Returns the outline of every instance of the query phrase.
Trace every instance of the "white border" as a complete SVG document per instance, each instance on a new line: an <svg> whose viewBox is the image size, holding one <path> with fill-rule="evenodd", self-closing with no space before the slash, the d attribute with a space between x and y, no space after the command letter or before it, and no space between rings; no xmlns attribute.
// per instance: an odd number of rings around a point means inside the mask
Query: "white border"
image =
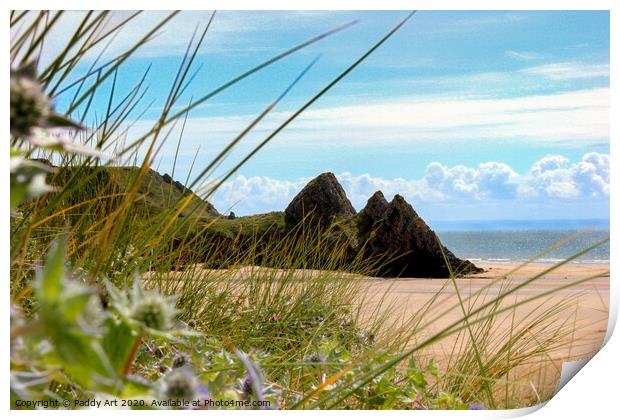
<svg viewBox="0 0 620 420"><path fill-rule="evenodd" d="M89 2L69 0L59 1L8 1L7 8L3 10L2 18L6 25L9 9L57 9L78 10L86 8L101 9L145 9L164 10L174 8L193 10L212 8L223 10L286 10L292 8L306 10L382 10L386 9L455 10L611 10L611 74L619 70L617 42L620 38L618 23L618 3L610 0L566 0L562 1L544 0L499 1L483 0L471 0L467 2L455 0L419 1L407 1L387 0L381 2L368 0L349 1L303 0L293 2L266 0L259 2L244 0L217 0L206 2L179 0L172 2L153 2L126 0L93 1ZM583 369L576 378L571 381L541 409L532 414L532 418L609 418L611 413L617 412L617 382L620 378L620 363L617 356L620 352L620 338L611 335L617 317L618 303L618 283L614 276L620 267L617 242L618 219L611 217L611 253L610 328L606 338L607 344ZM535 411L526 409L509 411L441 412L417 412L406 413L393 411L384 413L360 411L352 412L354 416L399 416L408 415L422 417L494 418L513 417ZM612 120L610 124L610 135L612 167L611 215L620 213L617 194L618 174L616 167L619 146L611 140L617 138L618 124ZM23 412L11 411L11 417L53 417L70 416L94 418L106 418L110 413L103 411L77 411L69 413L61 411ZM3 386L0 403L3 412L8 411L9 403L9 345L5 340L1 348ZM0 221L2 232L9 232L8 199L9 181L5 171L2 199L3 215ZM291 414L287 412L252 412L252 416L267 418L293 415L297 418L308 418L316 413L304 412ZM8 275L3 290L5 294L4 322L0 323L4 337L8 340ZM4 82L2 86L4 100L1 104L4 117L4 132L8 132L8 84ZM8 237L3 237L1 259L5 274L9 272L9 248ZM618 114L618 88L611 76L611 114ZM170 412L138 412L131 412L130 417L169 417ZM243 416L243 412L208 412L208 416L223 418ZM9 76L8 51L3 54L5 64L0 67L5 82ZM322 417L340 418L348 412L321 412ZM8 140L3 145L6 151L4 157L5 169L8 165ZM9 44L9 31L5 29L3 33L5 49ZM189 412L181 415L202 415Z"/></svg>
<svg viewBox="0 0 620 420"><path fill-rule="evenodd" d="M380 1L366 0L341 0L337 1L323 0L297 0L293 2L282 0L263 0L259 2L250 0L212 0L207 2L194 0L179 0L172 2L164 2L137 0L126 0L92 1L88 2L72 0L51 1L33 0L15 1L8 0L9 7L20 9L64 9L68 10L103 9L134 10L138 9L163 10L177 9L194 10L207 10L214 8L220 10L369 10L472 10L611 10L615 2L611 0L564 0L560 2L553 0L503 0L499 2L495 0L471 0L466 2L461 0L417 0L413 1L395 0L384 0Z"/></svg>

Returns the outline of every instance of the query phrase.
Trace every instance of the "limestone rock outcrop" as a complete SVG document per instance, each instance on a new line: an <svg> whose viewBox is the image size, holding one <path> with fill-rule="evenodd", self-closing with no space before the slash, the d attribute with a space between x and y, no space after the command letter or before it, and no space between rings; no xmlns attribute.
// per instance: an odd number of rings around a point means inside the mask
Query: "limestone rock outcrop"
<svg viewBox="0 0 620 420"><path fill-rule="evenodd" d="M456 275L474 273L483 271L467 260L462 260L458 258L442 244L437 236L402 196L396 195L392 201L388 203L380 191L370 198L366 206L357 217L358 230L364 247L363 251L366 257L380 260L378 274L390 277L434 277L445 278L450 276L451 272Z"/></svg>
<svg viewBox="0 0 620 420"><path fill-rule="evenodd" d="M328 227L335 217L344 218L352 218L356 213L351 203L346 196L345 192L333 173L328 172L320 175L309 182L294 198L285 210L285 222L289 225L294 225L306 219L311 219L317 221L324 227Z"/></svg>

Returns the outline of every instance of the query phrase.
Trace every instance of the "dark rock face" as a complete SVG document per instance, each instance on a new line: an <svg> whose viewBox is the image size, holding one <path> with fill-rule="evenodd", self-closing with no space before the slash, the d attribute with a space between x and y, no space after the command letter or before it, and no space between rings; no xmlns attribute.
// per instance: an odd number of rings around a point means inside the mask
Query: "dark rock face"
<svg viewBox="0 0 620 420"><path fill-rule="evenodd" d="M166 173L162 176L162 178L165 183L173 185L177 190L183 194L187 194L192 192L191 191L181 183L177 181L174 181L170 175Z"/></svg>
<svg viewBox="0 0 620 420"><path fill-rule="evenodd" d="M154 173L154 177L162 181L163 183L171 185L179 193L183 196L187 196L192 195L201 206L203 211L210 215L215 216L219 216L218 212L212 204L205 200L199 197L189 188L180 182L175 180L168 174L161 175L157 172L151 169L148 170ZM186 215L182 212L179 217L183 217Z"/></svg>
<svg viewBox="0 0 620 420"><path fill-rule="evenodd" d="M470 262L458 258L440 243L436 235L405 200L402 196L396 195L390 203L386 201L381 192L377 192L369 200L367 206L359 213L357 222L360 235L365 246L364 251L366 257L373 258L379 258L381 262L378 274L391 277L438 277L443 278L451 276L446 261L454 274L459 275L483 271Z"/></svg>
<svg viewBox="0 0 620 420"><path fill-rule="evenodd" d="M377 191L368 201L366 206L356 217L354 209L333 173L325 173L310 181L285 209L285 222L290 226L304 221L319 222L322 227L332 226L331 237L337 244L343 241L351 251L346 253L352 259L362 251L365 258L376 261L377 275L389 277L425 277L448 278L452 272L456 276L483 271L470 262L458 258L441 244L437 236L401 195L396 195L392 201L388 203L381 191Z"/></svg>
<svg viewBox="0 0 620 420"><path fill-rule="evenodd" d="M375 224L382 220L388 209L389 204L381 191L376 191L369 199L365 208L361 210L357 217L357 224L360 236L364 236L370 232Z"/></svg>
<svg viewBox="0 0 620 420"><path fill-rule="evenodd" d="M334 217L350 218L356 214L355 210L346 196L345 192L333 173L329 172L320 175L308 183L294 198L285 210L285 222L290 225L294 225L302 221L306 217L310 217L314 220L316 220L324 226L328 226Z"/></svg>

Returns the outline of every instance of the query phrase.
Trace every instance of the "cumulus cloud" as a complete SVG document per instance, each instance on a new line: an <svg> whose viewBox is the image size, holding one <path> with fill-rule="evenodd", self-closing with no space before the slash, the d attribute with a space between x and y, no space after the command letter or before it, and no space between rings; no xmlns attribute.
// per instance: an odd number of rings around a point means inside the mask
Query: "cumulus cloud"
<svg viewBox="0 0 620 420"><path fill-rule="evenodd" d="M244 215L272 210L282 210L294 196L310 179L302 178L293 181L279 180L260 176L246 177L241 174L232 180L223 184L218 190L214 198L214 203L220 211L225 212L232 208L235 212L239 207Z"/></svg>
<svg viewBox="0 0 620 420"><path fill-rule="evenodd" d="M565 157L557 155L547 156L535 163L525 178L527 183L535 194L539 194L551 198L569 199L586 198L602 198L609 196L610 171L609 166L609 155L592 152L583 156L581 161L573 164Z"/></svg>
<svg viewBox="0 0 620 420"><path fill-rule="evenodd" d="M559 202L567 200L606 200L609 196L609 155L594 152L585 154L579 162L573 163L564 156L548 155L533 164L527 172L520 174L502 162L484 162L475 167L459 165L450 167L434 161L428 165L424 174L420 179L386 179L368 174L356 175L346 172L337 176L353 205L359 210L365 205L366 201L375 191L380 190L389 198L398 193L413 203L486 202L493 202L515 200L535 203L541 200L553 200ZM310 179L280 180L260 176L248 177L240 175L233 180L224 184L214 197L214 204L222 211L232 208L240 214L244 214L283 209Z"/></svg>
<svg viewBox="0 0 620 420"><path fill-rule="evenodd" d="M489 162L481 163L476 169L460 165L449 168L436 161L427 166L426 173L422 181L431 189L440 194L443 199L456 198L471 198L479 200L498 198L513 198L517 191L517 183L518 175L507 164L496 162Z"/></svg>

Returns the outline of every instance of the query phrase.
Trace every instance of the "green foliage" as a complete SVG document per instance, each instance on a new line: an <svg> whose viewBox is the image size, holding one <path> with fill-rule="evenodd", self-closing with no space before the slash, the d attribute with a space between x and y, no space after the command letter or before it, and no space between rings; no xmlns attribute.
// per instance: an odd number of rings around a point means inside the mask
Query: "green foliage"
<svg viewBox="0 0 620 420"><path fill-rule="evenodd" d="M140 366L135 359L138 348L142 346L142 339L155 338L189 349L195 348L196 340L189 343L183 339L198 335L181 327L166 326L166 331L146 327L143 323L121 315L132 313L134 302L112 287L110 291L110 305L106 308L102 307L97 289L85 285L83 281L68 279L65 266L63 242L54 245L33 287L38 307L35 315L30 321L15 312L12 318L11 390L13 399L40 399L51 398L61 402L69 392L76 400L92 398L112 399L141 398L145 406L158 408L166 405L167 401L181 399L192 400L207 396L197 394L202 385L205 391L211 381L206 377L206 384L201 384L187 363L155 378L152 382L131 373L134 369L149 370L148 364ZM260 368L241 352L235 354L221 353L217 369L232 369L239 375L245 370L252 379L257 399L264 400L264 380ZM211 396L235 392L238 378L228 376L214 382ZM130 295L132 300L157 297L168 304L171 299L152 292L145 292L137 284ZM179 323L173 317L170 322ZM36 381L25 380L35 377Z"/></svg>

